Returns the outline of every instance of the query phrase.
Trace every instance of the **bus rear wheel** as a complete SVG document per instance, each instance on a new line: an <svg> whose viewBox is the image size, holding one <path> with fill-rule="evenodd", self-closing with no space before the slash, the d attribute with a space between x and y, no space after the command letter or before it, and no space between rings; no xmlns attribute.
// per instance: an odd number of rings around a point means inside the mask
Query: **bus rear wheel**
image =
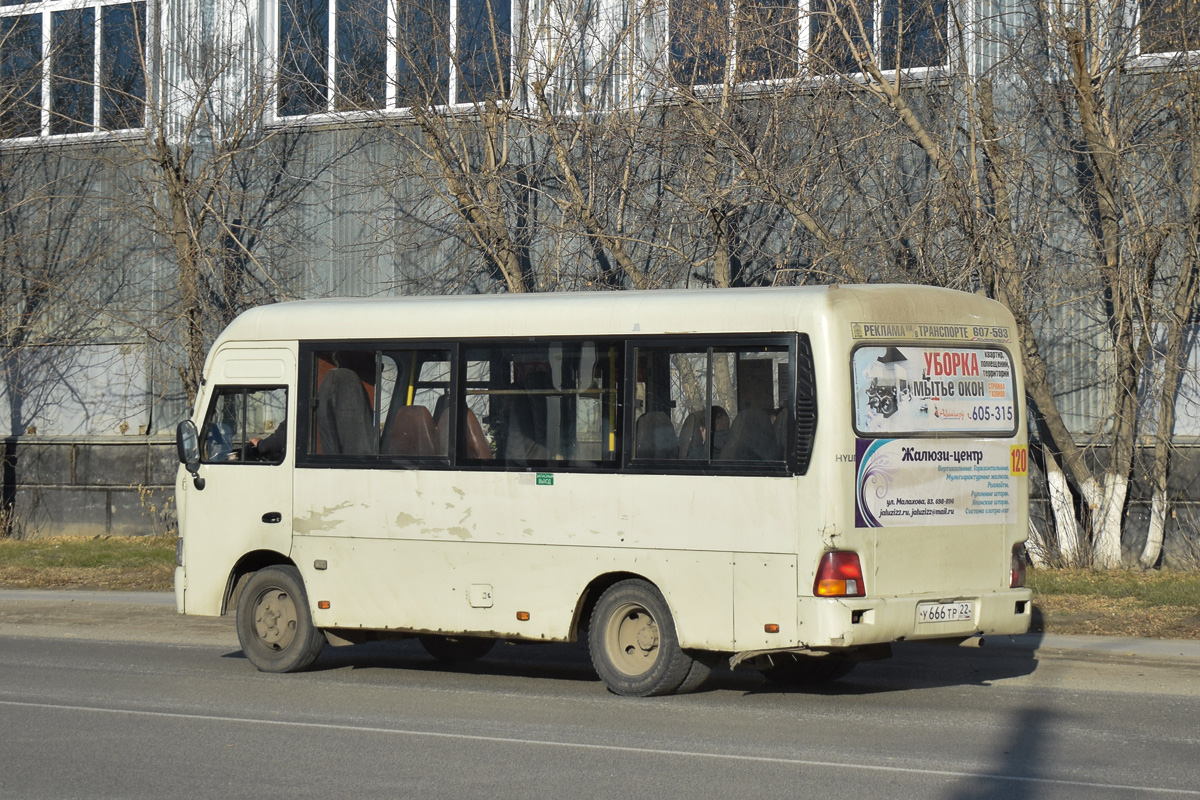
<svg viewBox="0 0 1200 800"><path fill-rule="evenodd" d="M776 660L772 666L761 669L762 674L769 680L780 685L795 687L808 687L831 682L845 676L853 670L855 662L830 656L781 655L772 657Z"/></svg>
<svg viewBox="0 0 1200 800"><path fill-rule="evenodd" d="M290 566L271 566L254 573L245 585L238 602L236 624L240 644L247 659L260 671L279 673L302 671L312 665L322 650L326 640L322 632L313 625L309 605L299 571Z"/></svg>
<svg viewBox="0 0 1200 800"><path fill-rule="evenodd" d="M691 675L698 662L681 649L666 601L656 587L645 581L634 579L616 583L602 594L591 615L588 635L591 658L598 675L612 693L625 696L653 696L674 693L687 683L689 691L701 683Z"/></svg>
<svg viewBox="0 0 1200 800"><path fill-rule="evenodd" d="M418 640L430 656L440 661L449 662L460 662L471 661L481 658L489 653L494 648L495 640L481 637L426 635L421 635Z"/></svg>

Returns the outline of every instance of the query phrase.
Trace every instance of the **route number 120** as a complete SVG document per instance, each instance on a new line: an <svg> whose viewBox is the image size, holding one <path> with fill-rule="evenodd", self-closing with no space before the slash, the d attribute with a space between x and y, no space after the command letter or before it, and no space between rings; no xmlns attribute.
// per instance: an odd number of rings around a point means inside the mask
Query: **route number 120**
<svg viewBox="0 0 1200 800"><path fill-rule="evenodd" d="M1010 447L1010 475L1023 475L1027 474L1027 446L1023 445L1015 445Z"/></svg>

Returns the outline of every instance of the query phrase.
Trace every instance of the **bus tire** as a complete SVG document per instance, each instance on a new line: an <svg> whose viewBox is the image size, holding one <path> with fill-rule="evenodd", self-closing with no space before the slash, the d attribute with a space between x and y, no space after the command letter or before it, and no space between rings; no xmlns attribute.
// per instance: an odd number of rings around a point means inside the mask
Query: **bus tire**
<svg viewBox="0 0 1200 800"><path fill-rule="evenodd" d="M793 687L809 687L831 682L846 676L854 669L855 662L830 656L776 656L775 664L761 670L764 677L776 684Z"/></svg>
<svg viewBox="0 0 1200 800"><path fill-rule="evenodd" d="M493 648L496 640L487 638L462 636L420 635L419 641L428 654L439 661L448 662L463 662L476 660L488 654Z"/></svg>
<svg viewBox="0 0 1200 800"><path fill-rule="evenodd" d="M318 657L326 642L323 632L313 625L308 601L299 571L292 566L271 566L255 572L246 583L238 602L236 617L236 625L240 644L247 659L260 671L278 673L296 672L307 669Z"/></svg>
<svg viewBox="0 0 1200 800"><path fill-rule="evenodd" d="M692 656L693 662L685 679L675 691L676 694L685 694L693 692L700 688L708 679L717 660L717 655L710 653L698 653Z"/></svg>
<svg viewBox="0 0 1200 800"><path fill-rule="evenodd" d="M632 579L616 583L601 595L592 613L588 633L591 658L598 675L609 690L617 695L642 697L670 694L679 689L689 677L695 661L680 648L672 619L666 601L656 587L642 580Z"/></svg>

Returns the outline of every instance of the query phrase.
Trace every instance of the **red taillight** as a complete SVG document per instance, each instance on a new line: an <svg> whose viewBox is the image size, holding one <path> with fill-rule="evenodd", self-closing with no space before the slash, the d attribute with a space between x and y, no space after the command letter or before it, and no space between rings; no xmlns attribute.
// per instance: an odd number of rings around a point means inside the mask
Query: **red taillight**
<svg viewBox="0 0 1200 800"><path fill-rule="evenodd" d="M845 551L829 552L823 557L818 568L813 591L815 596L830 597L860 597L866 595L861 565L857 553Z"/></svg>
<svg viewBox="0 0 1200 800"><path fill-rule="evenodd" d="M1026 554L1024 544L1018 544L1013 546L1012 552L1010 578L1010 588L1021 588L1025 586L1026 576Z"/></svg>

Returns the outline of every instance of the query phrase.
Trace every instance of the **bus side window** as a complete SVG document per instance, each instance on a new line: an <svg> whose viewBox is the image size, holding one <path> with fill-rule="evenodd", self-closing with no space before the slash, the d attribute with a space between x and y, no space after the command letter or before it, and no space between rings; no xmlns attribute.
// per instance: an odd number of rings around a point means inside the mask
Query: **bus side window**
<svg viewBox="0 0 1200 800"><path fill-rule="evenodd" d="M450 352L443 350L398 350L384 352L381 356L381 413L384 421L381 436L381 454L410 457L448 456L450 419L447 414L451 367Z"/></svg>
<svg viewBox="0 0 1200 800"><path fill-rule="evenodd" d="M780 457L780 444L777 439L773 422L768 412L758 408L749 408L741 412L731 425L728 438L719 456L720 459L730 461L777 461Z"/></svg>
<svg viewBox="0 0 1200 800"><path fill-rule="evenodd" d="M618 465L617 434L618 402L617 372L621 347L615 342L571 341L553 341L536 344L498 344L465 350L466 378L458 401L466 405L459 417L459 456L465 460L498 462L521 467L537 465L610 466Z"/></svg>
<svg viewBox="0 0 1200 800"><path fill-rule="evenodd" d="M317 434L310 438L316 453L336 455L369 455L378 452L378 438L375 432L372 406L377 381L375 353L364 351L316 352L314 376L317 383L313 411L314 417L311 430Z"/></svg>
<svg viewBox="0 0 1200 800"><path fill-rule="evenodd" d="M491 384L491 362L482 351L475 351L476 356L486 356L466 359L465 383L460 390L460 407L465 407L463 427L459 431L459 457L468 461L493 460L496 452L496 438L494 421L491 415L491 396L488 388Z"/></svg>
<svg viewBox="0 0 1200 800"><path fill-rule="evenodd" d="M284 450L282 439L286 439L287 389L282 387L272 388L218 387L214 392L205 420L201 436L202 462L207 463L252 462L279 463L283 460ZM256 444L271 439L270 452L259 453Z"/></svg>
<svg viewBox="0 0 1200 800"><path fill-rule="evenodd" d="M634 432L633 455L635 459L670 461L707 459L712 438L707 403L709 393L707 384L708 356L706 350L694 351L687 349L659 347L640 347L635 350L638 377L636 400L638 415Z"/></svg>
<svg viewBox="0 0 1200 800"><path fill-rule="evenodd" d="M791 426L789 376L789 348L780 344L728 345L715 340L709 348L702 345L637 347L635 353L638 377L635 393L638 415L634 440L634 460L679 463L663 467L694 469L705 464L720 464L725 470L737 463L782 465L787 455Z"/></svg>
<svg viewBox="0 0 1200 800"><path fill-rule="evenodd" d="M648 411L640 416L635 425L635 452L639 458L650 458L673 459L679 458L680 443L669 414L664 411Z"/></svg>

